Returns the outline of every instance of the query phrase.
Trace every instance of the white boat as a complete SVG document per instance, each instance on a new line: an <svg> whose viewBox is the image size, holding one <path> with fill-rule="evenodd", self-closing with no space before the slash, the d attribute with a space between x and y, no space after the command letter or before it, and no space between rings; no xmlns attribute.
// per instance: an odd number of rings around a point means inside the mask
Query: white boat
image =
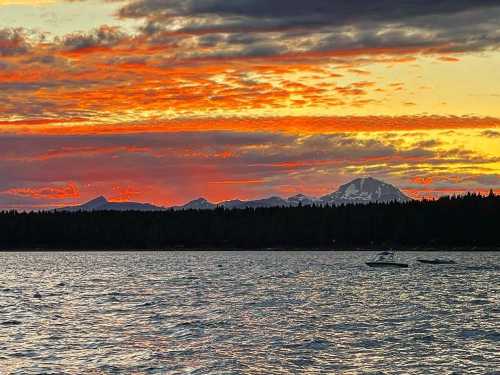
<svg viewBox="0 0 500 375"><path fill-rule="evenodd" d="M373 267L382 267L403 268L407 268L409 264L405 263L397 262L395 258L395 253L392 251L384 251L375 255L370 261L366 262L366 265Z"/></svg>

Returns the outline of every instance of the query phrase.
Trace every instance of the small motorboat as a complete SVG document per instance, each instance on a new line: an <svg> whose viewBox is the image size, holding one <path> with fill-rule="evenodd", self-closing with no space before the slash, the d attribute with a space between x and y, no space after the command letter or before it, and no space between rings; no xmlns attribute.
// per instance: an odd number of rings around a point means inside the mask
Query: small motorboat
<svg viewBox="0 0 500 375"><path fill-rule="evenodd" d="M377 254L369 261L365 264L371 267L382 267L403 268L407 268L409 264L397 262L395 258L395 253L392 251L385 251Z"/></svg>
<svg viewBox="0 0 500 375"><path fill-rule="evenodd" d="M455 264L457 263L453 260L444 258L436 258L432 259L417 259L418 262L425 264L443 265L450 264Z"/></svg>

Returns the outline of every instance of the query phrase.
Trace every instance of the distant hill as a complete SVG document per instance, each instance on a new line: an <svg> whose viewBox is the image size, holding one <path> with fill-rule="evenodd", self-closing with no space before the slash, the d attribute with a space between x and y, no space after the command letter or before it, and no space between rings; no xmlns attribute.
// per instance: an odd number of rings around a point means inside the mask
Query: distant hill
<svg viewBox="0 0 500 375"><path fill-rule="evenodd" d="M79 211L156 211L163 210L164 208L152 205L147 203L127 202L109 202L105 197L101 196L81 205L65 207L56 209L56 211L76 212Z"/></svg>
<svg viewBox="0 0 500 375"><path fill-rule="evenodd" d="M279 197L274 196L267 198L262 199L247 201L235 201L223 202L218 205L227 208L241 208L239 209L248 208L257 208L272 207L289 206L288 201Z"/></svg>
<svg viewBox="0 0 500 375"><path fill-rule="evenodd" d="M382 202L407 202L412 199L405 195L396 187L380 180L369 177L364 178L359 178L343 185L336 191L319 198L307 196L303 194L298 194L288 198L283 198L275 196L261 199L245 201L237 199L216 203L210 202L204 198L199 198L189 202L184 205L170 207L170 209L177 210L207 210L222 207L230 209L258 208L271 207L288 207L315 205L364 204ZM127 202L110 202L101 196L86 203L78 206L73 206L61 208L56 210L63 211L91 211L104 210L127 211L154 211L165 210L166 208L160 207L145 203Z"/></svg>
<svg viewBox="0 0 500 375"><path fill-rule="evenodd" d="M198 199L191 201L186 204L182 206L179 206L171 207L175 210L186 210L193 209L197 210L204 209L214 209L216 206L216 204L211 203L207 200L204 198L198 198Z"/></svg>

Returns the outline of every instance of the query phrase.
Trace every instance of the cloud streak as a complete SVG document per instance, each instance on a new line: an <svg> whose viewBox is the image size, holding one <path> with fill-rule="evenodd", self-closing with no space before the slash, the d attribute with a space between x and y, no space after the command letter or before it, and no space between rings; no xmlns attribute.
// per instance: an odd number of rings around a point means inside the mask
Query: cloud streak
<svg viewBox="0 0 500 375"><path fill-rule="evenodd" d="M424 130L485 129L482 135L493 138L498 132L494 129L500 127L500 120L495 118L488 118L461 116L401 116L395 117L383 116L289 117L242 118L201 118L172 120L168 121L161 120L157 121L147 120L143 122L109 123L101 123L94 125L78 118L61 120L55 119L43 119L6 121L0 122L0 133L71 135L100 134L160 133L170 132L175 133L182 132L186 133L220 131L249 132L253 131L292 134L318 134L372 132L405 131Z"/></svg>
<svg viewBox="0 0 500 375"><path fill-rule="evenodd" d="M70 183L64 186L49 186L45 187L23 188L13 188L5 191L4 194L11 195L19 197L27 197L35 199L47 200L59 199L76 198L80 198L80 193L78 187L74 183Z"/></svg>

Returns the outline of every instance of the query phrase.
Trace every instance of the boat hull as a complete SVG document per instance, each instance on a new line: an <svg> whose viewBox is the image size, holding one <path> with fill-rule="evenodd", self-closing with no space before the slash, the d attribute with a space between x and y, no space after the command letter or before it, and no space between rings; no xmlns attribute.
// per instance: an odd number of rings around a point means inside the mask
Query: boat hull
<svg viewBox="0 0 500 375"><path fill-rule="evenodd" d="M455 262L453 261L435 260L429 260L421 259L417 259L418 262L425 264L443 265L450 264L455 264Z"/></svg>
<svg viewBox="0 0 500 375"><path fill-rule="evenodd" d="M366 266L367 265L371 267L384 268L408 268L408 264L403 263L387 262L366 262Z"/></svg>

